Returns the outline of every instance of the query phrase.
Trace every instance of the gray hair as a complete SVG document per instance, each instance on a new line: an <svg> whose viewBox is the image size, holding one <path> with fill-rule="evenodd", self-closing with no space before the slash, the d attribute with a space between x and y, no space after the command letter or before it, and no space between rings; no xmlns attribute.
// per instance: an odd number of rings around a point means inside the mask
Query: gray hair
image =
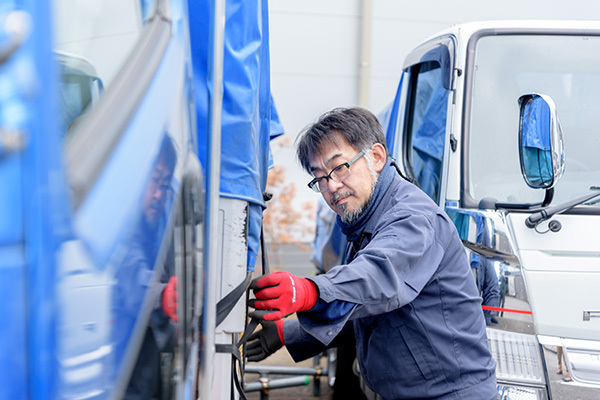
<svg viewBox="0 0 600 400"><path fill-rule="evenodd" d="M376 143L383 145L387 155L388 151L382 127L375 115L363 108L356 107L352 108L336 108L320 116L316 123L306 126L296 140L298 161L307 172L311 173L310 157L319 152L322 145L327 143L339 146L338 139L340 137L357 150L367 151Z"/></svg>

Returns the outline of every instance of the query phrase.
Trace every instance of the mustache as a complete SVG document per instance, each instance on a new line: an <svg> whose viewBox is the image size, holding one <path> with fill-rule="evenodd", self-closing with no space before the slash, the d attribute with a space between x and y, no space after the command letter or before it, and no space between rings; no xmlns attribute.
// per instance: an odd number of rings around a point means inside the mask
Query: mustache
<svg viewBox="0 0 600 400"><path fill-rule="evenodd" d="M349 196L354 194L354 192L352 191L346 191L344 192L339 192L333 193L330 199L330 205L333 206L334 206L337 201L341 198Z"/></svg>

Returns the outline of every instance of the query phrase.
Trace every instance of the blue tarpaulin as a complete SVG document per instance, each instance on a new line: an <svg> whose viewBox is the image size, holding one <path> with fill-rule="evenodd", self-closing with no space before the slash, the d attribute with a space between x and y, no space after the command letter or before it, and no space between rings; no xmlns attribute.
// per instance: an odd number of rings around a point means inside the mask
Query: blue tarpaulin
<svg viewBox="0 0 600 400"><path fill-rule="evenodd" d="M223 81L221 173L220 196L248 201L250 205L248 235L248 268L252 271L258 254L263 211L265 204L262 195L266 187L267 172L272 163L269 141L283 132L271 95L270 82L269 34L268 19L268 2L264 0L257 2L249 2L241 0L226 0L226 10ZM189 1L190 33L198 130L199 157L202 165L206 167L210 85L208 81L210 33L209 24L210 3Z"/></svg>

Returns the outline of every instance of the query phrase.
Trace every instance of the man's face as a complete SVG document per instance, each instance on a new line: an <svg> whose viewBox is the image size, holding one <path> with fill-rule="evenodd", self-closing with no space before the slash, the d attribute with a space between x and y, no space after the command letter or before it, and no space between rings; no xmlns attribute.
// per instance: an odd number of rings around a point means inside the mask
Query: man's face
<svg viewBox="0 0 600 400"><path fill-rule="evenodd" d="M148 224L153 226L157 224L160 219L167 197L170 191L170 183L172 175L172 171L166 166L163 159L160 159L154 168L147 189L144 200L143 208L145 217Z"/></svg>
<svg viewBox="0 0 600 400"><path fill-rule="evenodd" d="M328 189L321 193L332 210L336 212L346 224L350 223L357 218L366 206L372 194L378 175L382 167L378 154L374 154L374 165L370 167L367 161L367 157L362 157L350 166L351 174L341 182L335 182L330 178L328 182ZM334 168L350 160L360 152L349 144L338 135L338 145L327 143L320 148L318 154L312 154L309 160L313 176L318 177L326 176Z"/></svg>

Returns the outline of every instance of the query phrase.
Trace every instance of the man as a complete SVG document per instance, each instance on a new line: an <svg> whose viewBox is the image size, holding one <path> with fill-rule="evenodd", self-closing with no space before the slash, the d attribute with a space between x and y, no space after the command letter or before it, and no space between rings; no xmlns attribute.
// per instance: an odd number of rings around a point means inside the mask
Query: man
<svg viewBox="0 0 600 400"><path fill-rule="evenodd" d="M300 361L342 341L349 323L353 326L360 372L367 386L385 399L452 399L487 400L496 399L495 363L488 348L481 304L464 249L453 224L443 211L417 187L401 179L388 156L382 128L374 116L363 108L332 110L305 130L297 140L297 154L302 165L314 178L308 186L322 194L324 199L337 214L337 221L349 242L345 263L315 277L300 278L286 272L275 272L252 282L256 299L251 304L264 320L262 329L251 336L247 354L250 361L261 360L285 345L294 360ZM298 318L284 321L284 317L298 311Z"/></svg>

